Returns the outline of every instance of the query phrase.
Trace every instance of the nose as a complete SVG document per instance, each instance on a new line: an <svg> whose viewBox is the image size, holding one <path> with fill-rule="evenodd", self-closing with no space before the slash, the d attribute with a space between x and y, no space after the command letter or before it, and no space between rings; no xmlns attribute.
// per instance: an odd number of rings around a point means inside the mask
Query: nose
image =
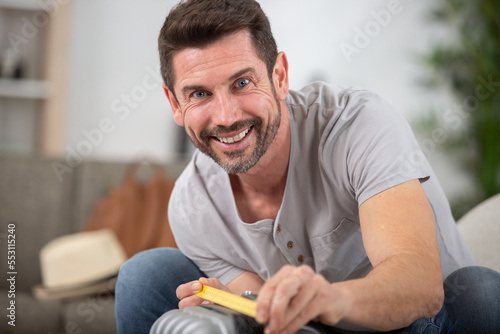
<svg viewBox="0 0 500 334"><path fill-rule="evenodd" d="M236 121L241 119L241 111L237 102L236 98L227 93L219 93L214 100L213 111L213 119L214 125L219 126L223 126L228 127L235 123Z"/></svg>

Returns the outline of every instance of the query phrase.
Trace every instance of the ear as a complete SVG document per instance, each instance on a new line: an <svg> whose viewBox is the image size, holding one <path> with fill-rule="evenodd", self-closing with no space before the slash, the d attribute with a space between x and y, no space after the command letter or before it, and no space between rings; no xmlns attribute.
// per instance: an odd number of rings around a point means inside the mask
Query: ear
<svg viewBox="0 0 500 334"><path fill-rule="evenodd" d="M280 52L277 57L275 66L273 72L273 81L278 98L281 102L285 99L288 94L289 87L288 66L288 61L285 52Z"/></svg>
<svg viewBox="0 0 500 334"><path fill-rule="evenodd" d="M167 84L163 83L162 86L166 95L166 96L170 103L172 110L175 122L180 126L184 125L182 117L182 113L178 102L175 96L169 89L166 85Z"/></svg>

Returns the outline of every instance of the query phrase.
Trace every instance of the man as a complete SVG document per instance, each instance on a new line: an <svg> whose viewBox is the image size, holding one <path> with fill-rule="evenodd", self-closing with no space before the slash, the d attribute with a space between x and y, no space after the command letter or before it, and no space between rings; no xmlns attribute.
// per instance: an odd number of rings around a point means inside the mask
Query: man
<svg viewBox="0 0 500 334"><path fill-rule="evenodd" d="M177 182L169 203L169 220L180 250L156 249L140 253L124 265L120 273L116 294L118 329L120 333L146 333L157 318L170 309L198 305L203 301L196 294L203 284L240 294L247 290L257 293L257 321L266 325L266 333L292 333L313 319L336 329L388 331L393 330L421 333L427 328L448 332L500 332L498 313L499 274L486 268L470 267L474 262L457 231L445 197L430 167L415 141L408 124L382 99L363 89L314 83L298 91L289 91L287 56L278 51L266 17L255 0L189 0L181 3L170 12L160 33L159 48L166 95L171 105L175 121L184 128L198 150Z"/></svg>

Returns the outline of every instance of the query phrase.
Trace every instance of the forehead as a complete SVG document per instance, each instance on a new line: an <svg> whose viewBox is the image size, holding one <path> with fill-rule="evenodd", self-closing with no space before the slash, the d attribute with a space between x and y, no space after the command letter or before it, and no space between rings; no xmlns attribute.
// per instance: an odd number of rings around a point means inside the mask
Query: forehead
<svg viewBox="0 0 500 334"><path fill-rule="evenodd" d="M241 31L236 33L229 35L203 48L187 48L180 51L174 55L173 60L175 82L174 85L176 91L186 85L196 84L192 81L203 80L209 78L213 81L229 76L239 69L251 67L259 70L266 65L258 56L252 41L250 34L246 31Z"/></svg>

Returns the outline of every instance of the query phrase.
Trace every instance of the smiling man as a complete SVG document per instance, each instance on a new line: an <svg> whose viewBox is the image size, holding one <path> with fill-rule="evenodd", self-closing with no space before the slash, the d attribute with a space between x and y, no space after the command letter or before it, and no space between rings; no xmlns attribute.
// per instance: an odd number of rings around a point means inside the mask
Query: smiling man
<svg viewBox="0 0 500 334"><path fill-rule="evenodd" d="M194 294L205 284L238 294L250 290L257 294L257 321L265 325L266 333L293 333L312 320L322 323L324 331L390 331L412 333L494 333L500 331L499 311L500 275L492 270L473 266L474 260L459 235L442 189L404 119L383 99L361 88L313 83L297 91L289 90L287 56L277 50L268 19L255 0L188 0L181 3L170 12L160 33L159 47L165 91L177 123L182 126L198 149L177 182L169 203L169 220L179 249L154 249L136 255L121 268L116 290L116 308L119 333L147 333L156 319L169 310L199 305L203 300Z"/></svg>
<svg viewBox="0 0 500 334"><path fill-rule="evenodd" d="M268 149L281 128L282 117L280 100L286 97L287 89L281 88L279 97L267 74L266 66L255 52L249 32L241 31L226 37L206 48L187 48L174 57L173 62L177 79L172 90L166 87L165 91L172 106L176 122L180 125L184 125L189 136L199 150L212 158L230 174L242 174L254 167ZM285 75L286 59L284 54L280 54L277 61L283 67L282 71ZM286 134L282 132L281 137L287 138Z"/></svg>

